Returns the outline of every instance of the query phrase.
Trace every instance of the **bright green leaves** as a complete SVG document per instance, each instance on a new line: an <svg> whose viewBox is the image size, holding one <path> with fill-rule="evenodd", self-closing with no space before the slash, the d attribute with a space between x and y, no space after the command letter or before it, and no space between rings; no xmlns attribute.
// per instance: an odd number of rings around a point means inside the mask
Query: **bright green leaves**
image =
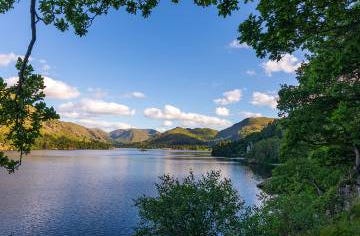
<svg viewBox="0 0 360 236"><path fill-rule="evenodd" d="M43 78L39 75L33 74L33 69L31 65L28 65L24 72L22 81L18 81L15 85L8 86L2 78L0 78L0 99L1 103L0 108L0 124L8 128L7 139L10 144L20 153L20 160L13 162L15 161L8 160L2 153L0 165L7 168L9 172L13 172L21 162L22 155L30 153L31 147L35 142L35 139L40 136L41 123L47 120L60 118L52 107L47 107L44 101L45 94L44 94L43 89L45 88ZM22 64L22 59L19 58L16 66L19 71Z"/></svg>
<svg viewBox="0 0 360 236"><path fill-rule="evenodd" d="M156 185L158 195L155 197L141 197L135 201L135 205L139 208L139 214L141 219L141 223L136 232L136 235L185 235L240 235L240 231L239 224L244 212L243 203L240 199L236 191L232 186L230 181L226 179L222 179L219 172L212 171L203 176L198 179L191 173L180 182L179 180L167 175L160 178L161 182Z"/></svg>

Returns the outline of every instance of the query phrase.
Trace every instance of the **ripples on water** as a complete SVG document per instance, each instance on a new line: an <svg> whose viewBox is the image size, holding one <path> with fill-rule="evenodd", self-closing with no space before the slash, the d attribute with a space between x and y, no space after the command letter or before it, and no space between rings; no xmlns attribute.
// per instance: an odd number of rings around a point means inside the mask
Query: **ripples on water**
<svg viewBox="0 0 360 236"><path fill-rule="evenodd" d="M224 177L229 177L240 194L247 204L256 204L258 200L256 196L259 192L256 185L261 179L248 168L236 162L210 157L208 152L157 150L151 150L144 152L133 149L114 149L116 150L94 151L85 150L73 151L34 151L24 162L19 171L12 175L8 175L4 170L0 170L0 235L130 235L138 221L137 210L133 205L133 200L143 194L154 195L154 185L158 176L168 173L177 177L183 177L191 170L197 175L205 173L210 170L221 170Z"/></svg>

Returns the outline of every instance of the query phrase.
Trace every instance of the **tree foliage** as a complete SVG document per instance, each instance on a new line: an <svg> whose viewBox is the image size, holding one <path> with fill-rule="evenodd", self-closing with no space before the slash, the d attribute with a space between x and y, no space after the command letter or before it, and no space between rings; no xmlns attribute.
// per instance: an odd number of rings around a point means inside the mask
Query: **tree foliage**
<svg viewBox="0 0 360 236"><path fill-rule="evenodd" d="M0 124L9 128L6 137L20 154L20 159L16 161L10 160L2 153L0 155L0 164L6 168L9 172L13 172L21 163L22 154L28 154L36 139L40 134L41 122L48 120L58 118L58 116L52 107L47 107L44 101L45 94L43 93L44 85L43 78L39 75L33 73L33 68L29 65L25 67L23 84L19 87L20 80L14 86L8 86L0 76ZM20 58L16 66L18 70L23 66L23 62Z"/></svg>
<svg viewBox="0 0 360 236"><path fill-rule="evenodd" d="M156 184L157 193L157 197L141 197L135 201L135 205L139 208L141 223L136 232L136 235L181 235L185 236L208 235L240 235L240 221L245 215L246 211L239 197L237 192L232 186L230 180L221 178L220 172L212 171L203 176L197 180L192 172L181 181L173 177L166 175L160 178L160 183Z"/></svg>
<svg viewBox="0 0 360 236"><path fill-rule="evenodd" d="M360 24L359 13L360 15L359 0L291 0L287 1L277 0L260 0L256 8L258 12L250 14L247 20L241 23L239 27L240 36L239 40L248 44L255 49L259 57L263 57L268 56L272 59L280 59L284 54L293 52L300 49L313 52L326 45L330 41L334 39L343 37L359 30Z"/></svg>
<svg viewBox="0 0 360 236"><path fill-rule="evenodd" d="M281 124L285 131L280 153L282 164L273 171L273 176L264 184L264 190L272 196L265 200L263 206L255 212L251 220L258 231L256 235L318 235L326 225L337 224L338 217L346 211L347 207L359 194L358 190L360 157L359 158L360 102L359 77L360 59L359 55L360 39L360 1L273 1L261 0L257 7L259 14L250 16L239 28L241 34L239 38L241 42L245 42L252 46L260 57L268 56L272 59L279 59L285 54L300 50L305 51L307 61L297 70L298 85L282 85L279 95L278 109L280 110ZM358 228L352 227L355 236L360 233Z"/></svg>

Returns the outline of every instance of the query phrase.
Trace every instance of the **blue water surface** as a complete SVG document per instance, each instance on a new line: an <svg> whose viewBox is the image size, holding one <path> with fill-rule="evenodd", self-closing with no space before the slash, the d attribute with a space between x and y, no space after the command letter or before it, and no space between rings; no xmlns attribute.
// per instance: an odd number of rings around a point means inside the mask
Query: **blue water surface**
<svg viewBox="0 0 360 236"><path fill-rule="evenodd" d="M248 205L257 204L260 191L255 185L262 179L250 169L238 162L212 157L206 152L163 150L150 150L145 152L134 149L116 149L112 150L43 151L34 151L27 157L18 171L11 175L0 168L0 235L131 235L138 221L137 210L132 201L143 194L150 195L155 195L154 183L158 181L158 176L168 173L177 177L183 177L191 170L197 175L203 174L210 170L221 170L224 177L229 177L241 196Z"/></svg>

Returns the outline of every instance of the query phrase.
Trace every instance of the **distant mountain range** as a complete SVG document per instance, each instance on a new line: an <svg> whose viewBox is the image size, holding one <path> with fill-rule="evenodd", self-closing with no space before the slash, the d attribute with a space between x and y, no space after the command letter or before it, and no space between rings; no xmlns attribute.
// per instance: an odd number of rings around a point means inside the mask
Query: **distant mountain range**
<svg viewBox="0 0 360 236"><path fill-rule="evenodd" d="M115 143L115 144L120 145L148 148L159 148L168 147L179 148L182 146L188 148L191 146L210 146L222 140L237 140L243 138L252 133L261 131L265 127L274 120L274 118L261 117L247 118L238 123L237 123L230 127L220 131L208 128L194 128L194 129L178 127L167 131L163 133L156 133L153 129L151 135L148 134L149 130L140 130L136 129L124 130L118 130L110 132L110 136ZM121 135L121 139L113 138L112 133L119 134L127 134L125 135ZM131 137L139 136L139 132L142 135L135 140Z"/></svg>
<svg viewBox="0 0 360 236"><path fill-rule="evenodd" d="M168 131L161 133L153 129L120 129L112 131L108 133L99 129L91 129L74 123L55 120L44 123L41 132L43 136L36 141L35 148L38 149L98 149L109 148L114 145L117 146L127 146L149 148L188 148L192 146L199 146L208 147L221 140L236 140L247 136L252 133L261 131L267 125L274 120L273 118L261 117L256 118L248 118L230 127L220 131L208 128L185 128L177 127ZM4 133L8 130L4 127L0 127L0 149L11 149L4 137Z"/></svg>

